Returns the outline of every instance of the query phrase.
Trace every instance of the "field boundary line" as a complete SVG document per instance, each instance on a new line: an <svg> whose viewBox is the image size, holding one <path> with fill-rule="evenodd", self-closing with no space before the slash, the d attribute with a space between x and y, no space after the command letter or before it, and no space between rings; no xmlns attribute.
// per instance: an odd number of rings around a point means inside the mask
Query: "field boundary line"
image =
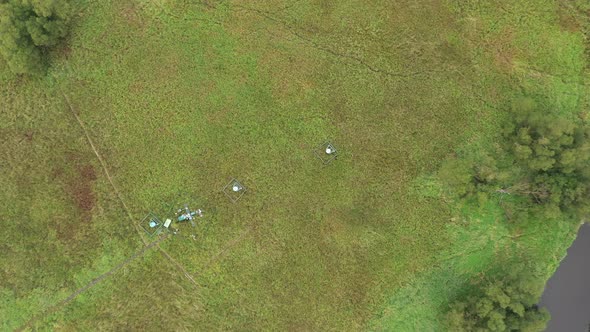
<svg viewBox="0 0 590 332"><path fill-rule="evenodd" d="M332 48L303 35L300 28L283 18L275 16L279 13L295 5L300 0L296 0L291 4L283 7L271 12L260 9L226 1L220 1L214 5L209 4L205 2L196 3L209 8L216 8L216 5L224 6L230 10L233 10L232 6L241 10L253 13L258 16L281 26L291 35L295 37L305 45L340 59L346 59L361 66L374 73L383 75L387 77L392 77L401 79L405 79L422 75L426 75L434 73L445 72L445 70L423 70L411 72L397 72L371 64L361 57L351 54L342 53Z"/></svg>
<svg viewBox="0 0 590 332"><path fill-rule="evenodd" d="M232 4L222 3L229 7L233 6L242 10L253 13L256 15L266 19L279 25L286 29L287 32L309 46L313 48L341 59L347 59L358 64L374 73L396 78L405 79L418 76L441 72L445 72L445 70L423 70L411 72L397 72L384 68L379 67L369 63L361 57L350 54L342 53L332 48L303 35L298 27L287 21L281 18L278 18L271 13L264 10L238 4Z"/></svg>
<svg viewBox="0 0 590 332"><path fill-rule="evenodd" d="M201 287L200 286L194 279L191 275L184 267L184 266L177 261L171 256L170 256L166 250L165 250L158 244L159 251L174 265L181 271L182 271L186 278L191 281L191 283L197 287Z"/></svg>
<svg viewBox="0 0 590 332"><path fill-rule="evenodd" d="M115 185L109 172L106 163L101 156L95 146L84 124L76 113L70 100L60 87L60 91L64 98L71 112L81 128L85 135L86 139L100 163L107 178L119 200L124 208L127 215L132 222L134 227L138 233L144 244L147 245L148 241L144 237L141 231L134 221L129 209L122 197L119 191Z"/></svg>
<svg viewBox="0 0 590 332"><path fill-rule="evenodd" d="M82 129L88 142L99 161L108 180L125 210L128 216L145 245L149 244L136 224L132 215L110 175L106 163L97 150L84 124L77 114L67 95L60 89L63 96L66 101L71 112ZM163 248L158 243L157 247L167 260L171 262L195 287L200 288L200 286L184 266L175 259ZM230 241L230 243L210 260L209 260L205 266L206 267L210 266L213 262L222 257L224 253L238 242L246 235L249 233L249 229L240 235L235 239Z"/></svg>
<svg viewBox="0 0 590 332"><path fill-rule="evenodd" d="M110 175L106 163L97 150L84 124L80 118L76 113L74 108L67 95L60 89L61 92L71 112L82 129L88 142L99 161L106 175L108 180L121 203L138 234L146 246L148 243L132 215ZM187 271L185 267L177 261L164 249L158 244L158 248L162 253L176 268L182 272L185 276L194 286L199 287L199 285Z"/></svg>
<svg viewBox="0 0 590 332"><path fill-rule="evenodd" d="M78 289L63 300L34 316L24 325L15 331L23 331L28 328L32 328L32 324L43 316L46 316L55 313L77 297L77 296L91 288L109 276L115 273L136 259L143 256L148 250L155 246L159 247L159 243L167 238L170 235L166 235L146 245L138 251L108 271L95 278L84 286Z"/></svg>
<svg viewBox="0 0 590 332"><path fill-rule="evenodd" d="M208 269L211 265L224 257L227 251L228 251L238 244L252 231L249 227L248 229L247 229L243 231L239 235L232 239L227 242L218 253L214 255L211 259L207 261L202 268L202 270Z"/></svg>

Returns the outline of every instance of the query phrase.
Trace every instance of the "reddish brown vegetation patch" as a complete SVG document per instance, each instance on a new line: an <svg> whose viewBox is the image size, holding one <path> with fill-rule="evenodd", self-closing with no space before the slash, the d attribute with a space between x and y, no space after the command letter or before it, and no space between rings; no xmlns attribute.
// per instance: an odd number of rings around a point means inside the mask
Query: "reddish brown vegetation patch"
<svg viewBox="0 0 590 332"><path fill-rule="evenodd" d="M75 182L71 188L74 199L79 209L85 212L90 212L94 206L96 198L94 192L92 188L93 181L96 181L96 176L95 171L92 165L88 164L80 166L77 170L80 177Z"/></svg>
<svg viewBox="0 0 590 332"><path fill-rule="evenodd" d="M581 23L576 17L572 11L571 7L562 4L559 9L558 16L559 22L559 26L566 31L573 32L577 32L581 31L582 27Z"/></svg>
<svg viewBox="0 0 590 332"><path fill-rule="evenodd" d="M133 28L142 29L146 26L145 25L140 15L139 9L135 3L136 2L125 2L121 3L122 7L120 11L120 14L126 23Z"/></svg>
<svg viewBox="0 0 590 332"><path fill-rule="evenodd" d="M82 212L84 220L90 220L91 214L90 214L96 203L96 197L93 188L93 182L97 179L94 167L86 161L82 160L81 156L77 154L70 154L67 158L74 170L66 180L66 190L78 209Z"/></svg>
<svg viewBox="0 0 590 332"><path fill-rule="evenodd" d="M494 39L488 44L492 53L496 67L504 71L508 72L512 70L514 65L514 60L517 56L517 50L513 47L512 43L514 38L512 31L508 29L505 29Z"/></svg>
<svg viewBox="0 0 590 332"><path fill-rule="evenodd" d="M70 59L72 54L72 50L70 46L68 44L64 43L58 48L57 49L57 54L62 58L68 60Z"/></svg>
<svg viewBox="0 0 590 332"><path fill-rule="evenodd" d="M56 232L57 237L62 241L70 243L86 243L94 241L92 234L92 227L89 222L92 217L92 212L96 203L96 195L93 189L94 182L97 178L96 172L93 166L89 161L91 157L77 153L68 153L64 164L53 171L53 176L62 181L66 196L78 212L73 214L59 215L54 216L52 224Z"/></svg>

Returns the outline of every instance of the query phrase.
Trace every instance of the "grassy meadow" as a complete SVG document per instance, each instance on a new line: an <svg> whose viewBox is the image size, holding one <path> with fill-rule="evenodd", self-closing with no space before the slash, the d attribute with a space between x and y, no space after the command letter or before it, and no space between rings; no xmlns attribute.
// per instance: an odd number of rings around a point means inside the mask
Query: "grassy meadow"
<svg viewBox="0 0 590 332"><path fill-rule="evenodd" d="M502 257L518 258L526 251L531 270L548 278L574 238L577 225L567 221L512 225L506 221L498 197L482 202L455 201L435 176L444 159L463 153L475 154L496 143L511 100L524 93L535 96L545 104L573 118L589 107L587 35L589 30L584 2L558 0L481 2L477 1L252 0L248 1L184 0L80 0L68 42L51 52L51 70L44 79L12 78L0 62L0 220L4 228L0 235L0 330L160 330L439 331L448 304L465 292ZM179 223L179 232L63 305L62 301L154 240L137 230L137 223L151 210L164 218L185 202L206 212L196 227ZM339 150L338 159L326 166L313 155L314 148L329 138ZM234 205L220 189L235 177L249 190ZM89 135L105 166L97 158L85 135Z"/></svg>

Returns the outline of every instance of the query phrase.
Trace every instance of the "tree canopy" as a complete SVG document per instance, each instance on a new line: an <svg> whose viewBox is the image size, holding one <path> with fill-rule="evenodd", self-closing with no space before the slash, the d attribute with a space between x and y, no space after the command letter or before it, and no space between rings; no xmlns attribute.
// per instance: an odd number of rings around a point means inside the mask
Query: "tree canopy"
<svg viewBox="0 0 590 332"><path fill-rule="evenodd" d="M16 74L23 74L42 73L46 66L45 56L48 47L54 46L67 34L71 11L71 7L68 0L0 0L0 54L5 60L11 70Z"/></svg>
<svg viewBox="0 0 590 332"><path fill-rule="evenodd" d="M558 211L570 213L579 218L588 213L588 198L590 194L590 128L583 123L546 113L530 99L524 99L515 103L512 112L514 119L506 128L505 133L507 148L515 158L515 162L523 169L522 174L510 188L515 194L527 194L537 203L547 206L546 212Z"/></svg>
<svg viewBox="0 0 590 332"><path fill-rule="evenodd" d="M445 162L438 173L439 178L459 196L498 194L514 195L527 198L530 205L525 209L530 212L540 212L547 217L559 217L564 213L577 219L585 217L590 211L590 139L590 127L583 122L559 116L536 103L531 98L522 98L515 101L510 112L511 116L503 131L502 140L495 150L482 153L476 158L453 158Z"/></svg>
<svg viewBox="0 0 590 332"><path fill-rule="evenodd" d="M472 296L458 301L451 305L451 309L447 315L447 323L449 330L458 332L465 331L542 331L550 317L545 309L539 309L536 305L542 286L542 282L518 268L506 273L504 277L484 281L479 286L479 296Z"/></svg>
<svg viewBox="0 0 590 332"><path fill-rule="evenodd" d="M515 103L512 112L515 119L506 126L505 135L513 156L533 173L548 173L575 174L586 177L590 176L590 168L588 164L590 157L590 128L582 126L574 121L549 114L541 109L530 99L525 99Z"/></svg>

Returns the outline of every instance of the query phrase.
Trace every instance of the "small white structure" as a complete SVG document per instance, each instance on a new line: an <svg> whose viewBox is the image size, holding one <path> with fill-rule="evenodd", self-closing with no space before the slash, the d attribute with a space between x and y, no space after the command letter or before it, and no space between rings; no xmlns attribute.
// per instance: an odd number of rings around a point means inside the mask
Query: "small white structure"
<svg viewBox="0 0 590 332"><path fill-rule="evenodd" d="M165 228L169 228L170 225L172 221L171 219L166 219L164 225Z"/></svg>
<svg viewBox="0 0 590 332"><path fill-rule="evenodd" d="M234 178L229 182L229 183L224 186L222 190L227 197L234 203L236 203L243 195L247 190L247 188L242 185L239 181ZM201 217L202 217L202 211L197 211L197 215Z"/></svg>

